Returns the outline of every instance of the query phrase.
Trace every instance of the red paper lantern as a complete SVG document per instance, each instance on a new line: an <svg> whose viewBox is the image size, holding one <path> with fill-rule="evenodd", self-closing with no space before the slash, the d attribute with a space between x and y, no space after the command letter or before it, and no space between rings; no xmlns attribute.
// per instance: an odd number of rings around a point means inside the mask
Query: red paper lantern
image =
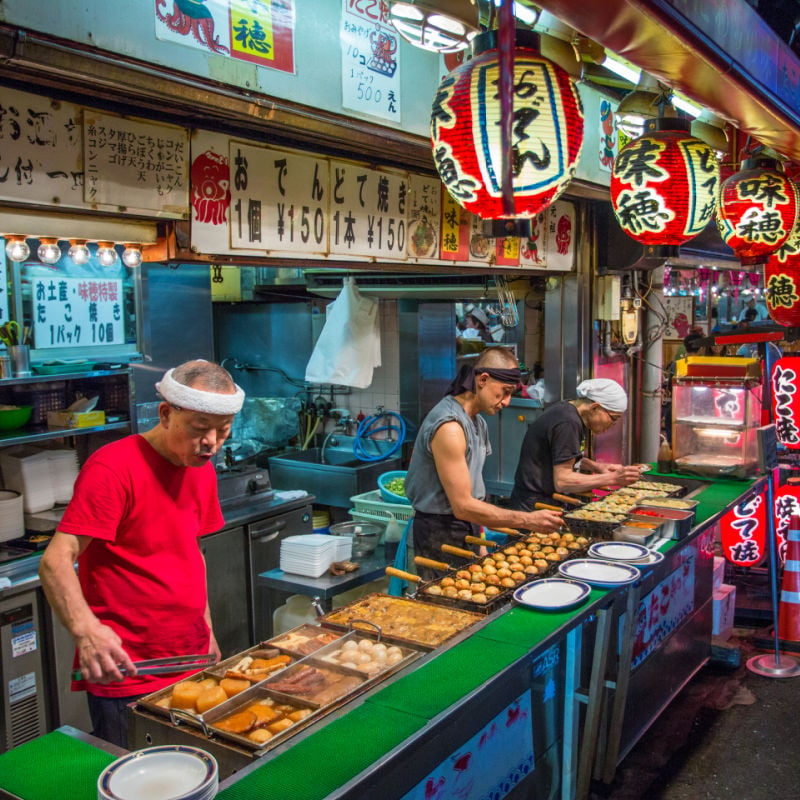
<svg viewBox="0 0 800 800"><path fill-rule="evenodd" d="M796 188L791 180L779 170L777 160L768 158L754 158L743 161L742 170L723 181L716 215L718 228L721 236L743 265L761 264L787 240L795 224L798 208Z"/></svg>
<svg viewBox="0 0 800 800"><path fill-rule="evenodd" d="M720 181L719 166L712 148L690 134L690 121L676 118L664 118L647 122L645 133L627 144L615 159L611 177L611 199L616 218L627 235L647 246L678 246L702 232L713 215Z"/></svg>
<svg viewBox="0 0 800 800"><path fill-rule="evenodd" d="M774 363L770 377L771 383L772 407L778 443L791 450L800 450L800 356L783 356Z"/></svg>
<svg viewBox="0 0 800 800"><path fill-rule="evenodd" d="M514 214L504 214L502 191L501 103L498 90L500 69L496 30L477 35L473 42L474 57L445 77L439 86L432 109L431 136L434 161L443 183L449 193L462 207L484 219L531 218L551 204L562 194L574 174L583 140L583 114L578 92L566 71L540 54L538 35L528 31L517 31L514 53L512 153Z"/></svg>
<svg viewBox="0 0 800 800"><path fill-rule="evenodd" d="M766 490L760 494L734 506L720 518L720 539L721 551L726 559L734 565L749 567L754 566L761 562L766 555L766 511L767 501Z"/></svg>

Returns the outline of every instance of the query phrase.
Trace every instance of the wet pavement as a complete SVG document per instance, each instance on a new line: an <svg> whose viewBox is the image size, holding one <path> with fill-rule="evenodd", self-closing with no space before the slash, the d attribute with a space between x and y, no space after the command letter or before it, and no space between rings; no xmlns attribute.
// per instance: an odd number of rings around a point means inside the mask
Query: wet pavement
<svg viewBox="0 0 800 800"><path fill-rule="evenodd" d="M737 587L737 618L733 636L720 648L714 648L715 659L698 673L656 721L618 767L614 780L610 785L594 784L590 800L795 800L800 797L800 677L783 678L763 677L746 668L748 658L770 650L771 622L749 619L745 609L741 620L739 594L746 600L747 586Z"/></svg>

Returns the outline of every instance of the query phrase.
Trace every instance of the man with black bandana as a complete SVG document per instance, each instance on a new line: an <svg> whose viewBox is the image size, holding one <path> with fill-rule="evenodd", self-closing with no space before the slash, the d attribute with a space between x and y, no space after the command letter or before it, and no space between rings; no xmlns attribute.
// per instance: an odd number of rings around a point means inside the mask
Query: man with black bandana
<svg viewBox="0 0 800 800"><path fill-rule="evenodd" d="M464 548L464 536L478 534L482 525L490 529L506 527L543 531L557 531L562 525L562 513L548 510L534 511L519 511L502 508L486 502L482 471L486 456L491 453L487 424L481 414L495 414L507 406L514 391L518 388L521 377L516 358L508 348L492 347L484 351L473 365L464 365L446 394L427 415L417 436L405 483L405 492L415 511L412 529L415 555L442 560L441 544L445 543ZM426 580L435 576L432 571L420 567L420 576Z"/></svg>

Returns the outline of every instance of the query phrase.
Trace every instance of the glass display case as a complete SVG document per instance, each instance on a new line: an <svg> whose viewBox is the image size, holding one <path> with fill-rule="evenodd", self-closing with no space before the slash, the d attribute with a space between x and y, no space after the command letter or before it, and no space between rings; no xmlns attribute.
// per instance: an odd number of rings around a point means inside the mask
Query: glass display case
<svg viewBox="0 0 800 800"><path fill-rule="evenodd" d="M685 359L678 363L672 389L672 432L673 468L675 472L708 477L726 477L745 478L755 476L759 471L758 432L761 422L762 387L760 379L760 364L756 359L733 358L702 359L698 357Z"/></svg>

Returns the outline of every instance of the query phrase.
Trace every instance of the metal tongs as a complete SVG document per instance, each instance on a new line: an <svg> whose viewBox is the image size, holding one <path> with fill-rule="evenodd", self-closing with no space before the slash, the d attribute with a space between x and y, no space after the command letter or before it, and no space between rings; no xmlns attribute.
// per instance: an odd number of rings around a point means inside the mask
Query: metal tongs
<svg viewBox="0 0 800 800"><path fill-rule="evenodd" d="M215 654L198 654L151 659L134 662L138 675L155 675L189 671L193 669L200 670L217 662ZM73 671L73 680L82 680L82 674L80 669ZM127 670L119 668L123 675L127 674Z"/></svg>

